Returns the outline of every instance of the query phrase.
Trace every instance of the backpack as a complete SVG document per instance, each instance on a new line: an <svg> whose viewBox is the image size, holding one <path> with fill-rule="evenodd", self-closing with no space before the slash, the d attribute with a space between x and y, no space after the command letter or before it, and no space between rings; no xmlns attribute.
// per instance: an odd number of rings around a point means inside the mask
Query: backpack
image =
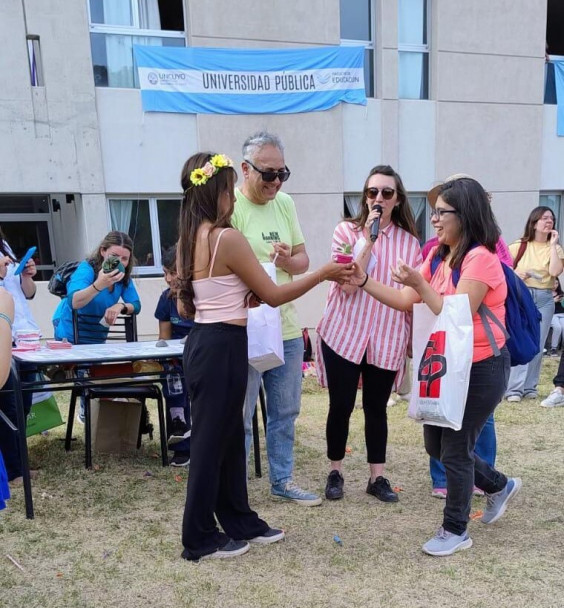
<svg viewBox="0 0 564 608"><path fill-rule="evenodd" d="M506 345L509 351L511 359L511 366L523 365L530 362L540 351L540 329L541 315L526 285L509 266L500 261L504 273L507 287L507 297L505 303L505 327L490 309L482 302L478 310L481 319L489 341L495 356L499 355L499 349L496 345L489 321L490 320L500 328L506 337ZM433 276L441 261L440 257L436 256L431 261L431 276ZM454 286L457 287L460 277L460 268L452 269L452 278Z"/></svg>
<svg viewBox="0 0 564 608"><path fill-rule="evenodd" d="M73 274L81 262L79 261L70 261L64 263L57 268L48 283L48 291L52 294L64 299L67 295L67 284Z"/></svg>

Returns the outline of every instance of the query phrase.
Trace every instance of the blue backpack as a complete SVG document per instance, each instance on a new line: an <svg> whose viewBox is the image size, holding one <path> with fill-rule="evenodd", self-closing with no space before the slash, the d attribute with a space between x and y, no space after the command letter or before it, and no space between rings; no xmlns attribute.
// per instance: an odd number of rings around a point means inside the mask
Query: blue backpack
<svg viewBox="0 0 564 608"><path fill-rule="evenodd" d="M511 366L521 365L530 362L540 351L540 329L541 315L526 285L517 275L512 268L501 262L507 285L507 297L505 303L505 327L490 309L483 302L478 309L479 314L494 354L499 355L499 349L496 344L488 319L497 325L503 332L506 338L506 344L511 357ZM431 277L435 273L441 261L440 257L436 256L431 260ZM452 278L454 286L457 287L460 277L460 268L452 270Z"/></svg>

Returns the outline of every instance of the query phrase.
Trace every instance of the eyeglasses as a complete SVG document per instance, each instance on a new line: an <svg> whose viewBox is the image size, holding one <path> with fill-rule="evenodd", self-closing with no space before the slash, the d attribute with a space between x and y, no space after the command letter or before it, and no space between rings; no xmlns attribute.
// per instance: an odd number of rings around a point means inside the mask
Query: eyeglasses
<svg viewBox="0 0 564 608"><path fill-rule="evenodd" d="M286 165L284 171L278 171L268 170L266 171L258 169L255 165L248 160L244 159L244 163L245 162L261 175L263 181L268 183L273 182L278 178L280 182L284 182L288 180L291 174L291 172Z"/></svg>
<svg viewBox="0 0 564 608"><path fill-rule="evenodd" d="M396 192L396 190L389 187L385 187L381 189L372 187L365 189L364 193L367 199L376 199L376 198L380 192L384 200L391 200Z"/></svg>
<svg viewBox="0 0 564 608"><path fill-rule="evenodd" d="M431 210L430 215L431 220L433 218L442 219L445 214L457 214L459 213L455 210L449 210L441 208L436 208Z"/></svg>

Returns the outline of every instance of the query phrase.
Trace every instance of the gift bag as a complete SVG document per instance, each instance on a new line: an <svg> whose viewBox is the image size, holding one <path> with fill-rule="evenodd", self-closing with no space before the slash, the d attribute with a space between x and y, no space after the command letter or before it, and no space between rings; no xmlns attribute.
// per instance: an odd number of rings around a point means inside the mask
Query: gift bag
<svg viewBox="0 0 564 608"><path fill-rule="evenodd" d="M442 311L437 317L426 304L414 304L413 327L413 379L410 404L407 415L421 423L460 430L465 410L473 352L473 321L467 294L444 296Z"/></svg>
<svg viewBox="0 0 564 608"><path fill-rule="evenodd" d="M37 434L63 424L63 421L55 398L51 392L33 393L31 410L27 417L26 432L27 437Z"/></svg>
<svg viewBox="0 0 564 608"><path fill-rule="evenodd" d="M259 307L249 309L248 314L247 332L248 336L248 354L249 364L261 373L284 364L284 352L282 334L281 316L278 308L274 308L262 303ZM272 280L276 283L276 269L274 263L262 263L264 268Z"/></svg>

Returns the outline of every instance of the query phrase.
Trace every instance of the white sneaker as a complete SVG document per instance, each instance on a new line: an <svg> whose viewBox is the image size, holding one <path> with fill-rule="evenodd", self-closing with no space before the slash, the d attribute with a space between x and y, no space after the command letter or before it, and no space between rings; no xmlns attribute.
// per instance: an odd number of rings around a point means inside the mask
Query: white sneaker
<svg viewBox="0 0 564 608"><path fill-rule="evenodd" d="M540 403L541 406L549 408L552 407L564 406L564 394L559 388L555 388L549 395L549 396Z"/></svg>
<svg viewBox="0 0 564 608"><path fill-rule="evenodd" d="M521 397L518 395L511 395L506 398L506 400L509 402L519 402L521 401Z"/></svg>

